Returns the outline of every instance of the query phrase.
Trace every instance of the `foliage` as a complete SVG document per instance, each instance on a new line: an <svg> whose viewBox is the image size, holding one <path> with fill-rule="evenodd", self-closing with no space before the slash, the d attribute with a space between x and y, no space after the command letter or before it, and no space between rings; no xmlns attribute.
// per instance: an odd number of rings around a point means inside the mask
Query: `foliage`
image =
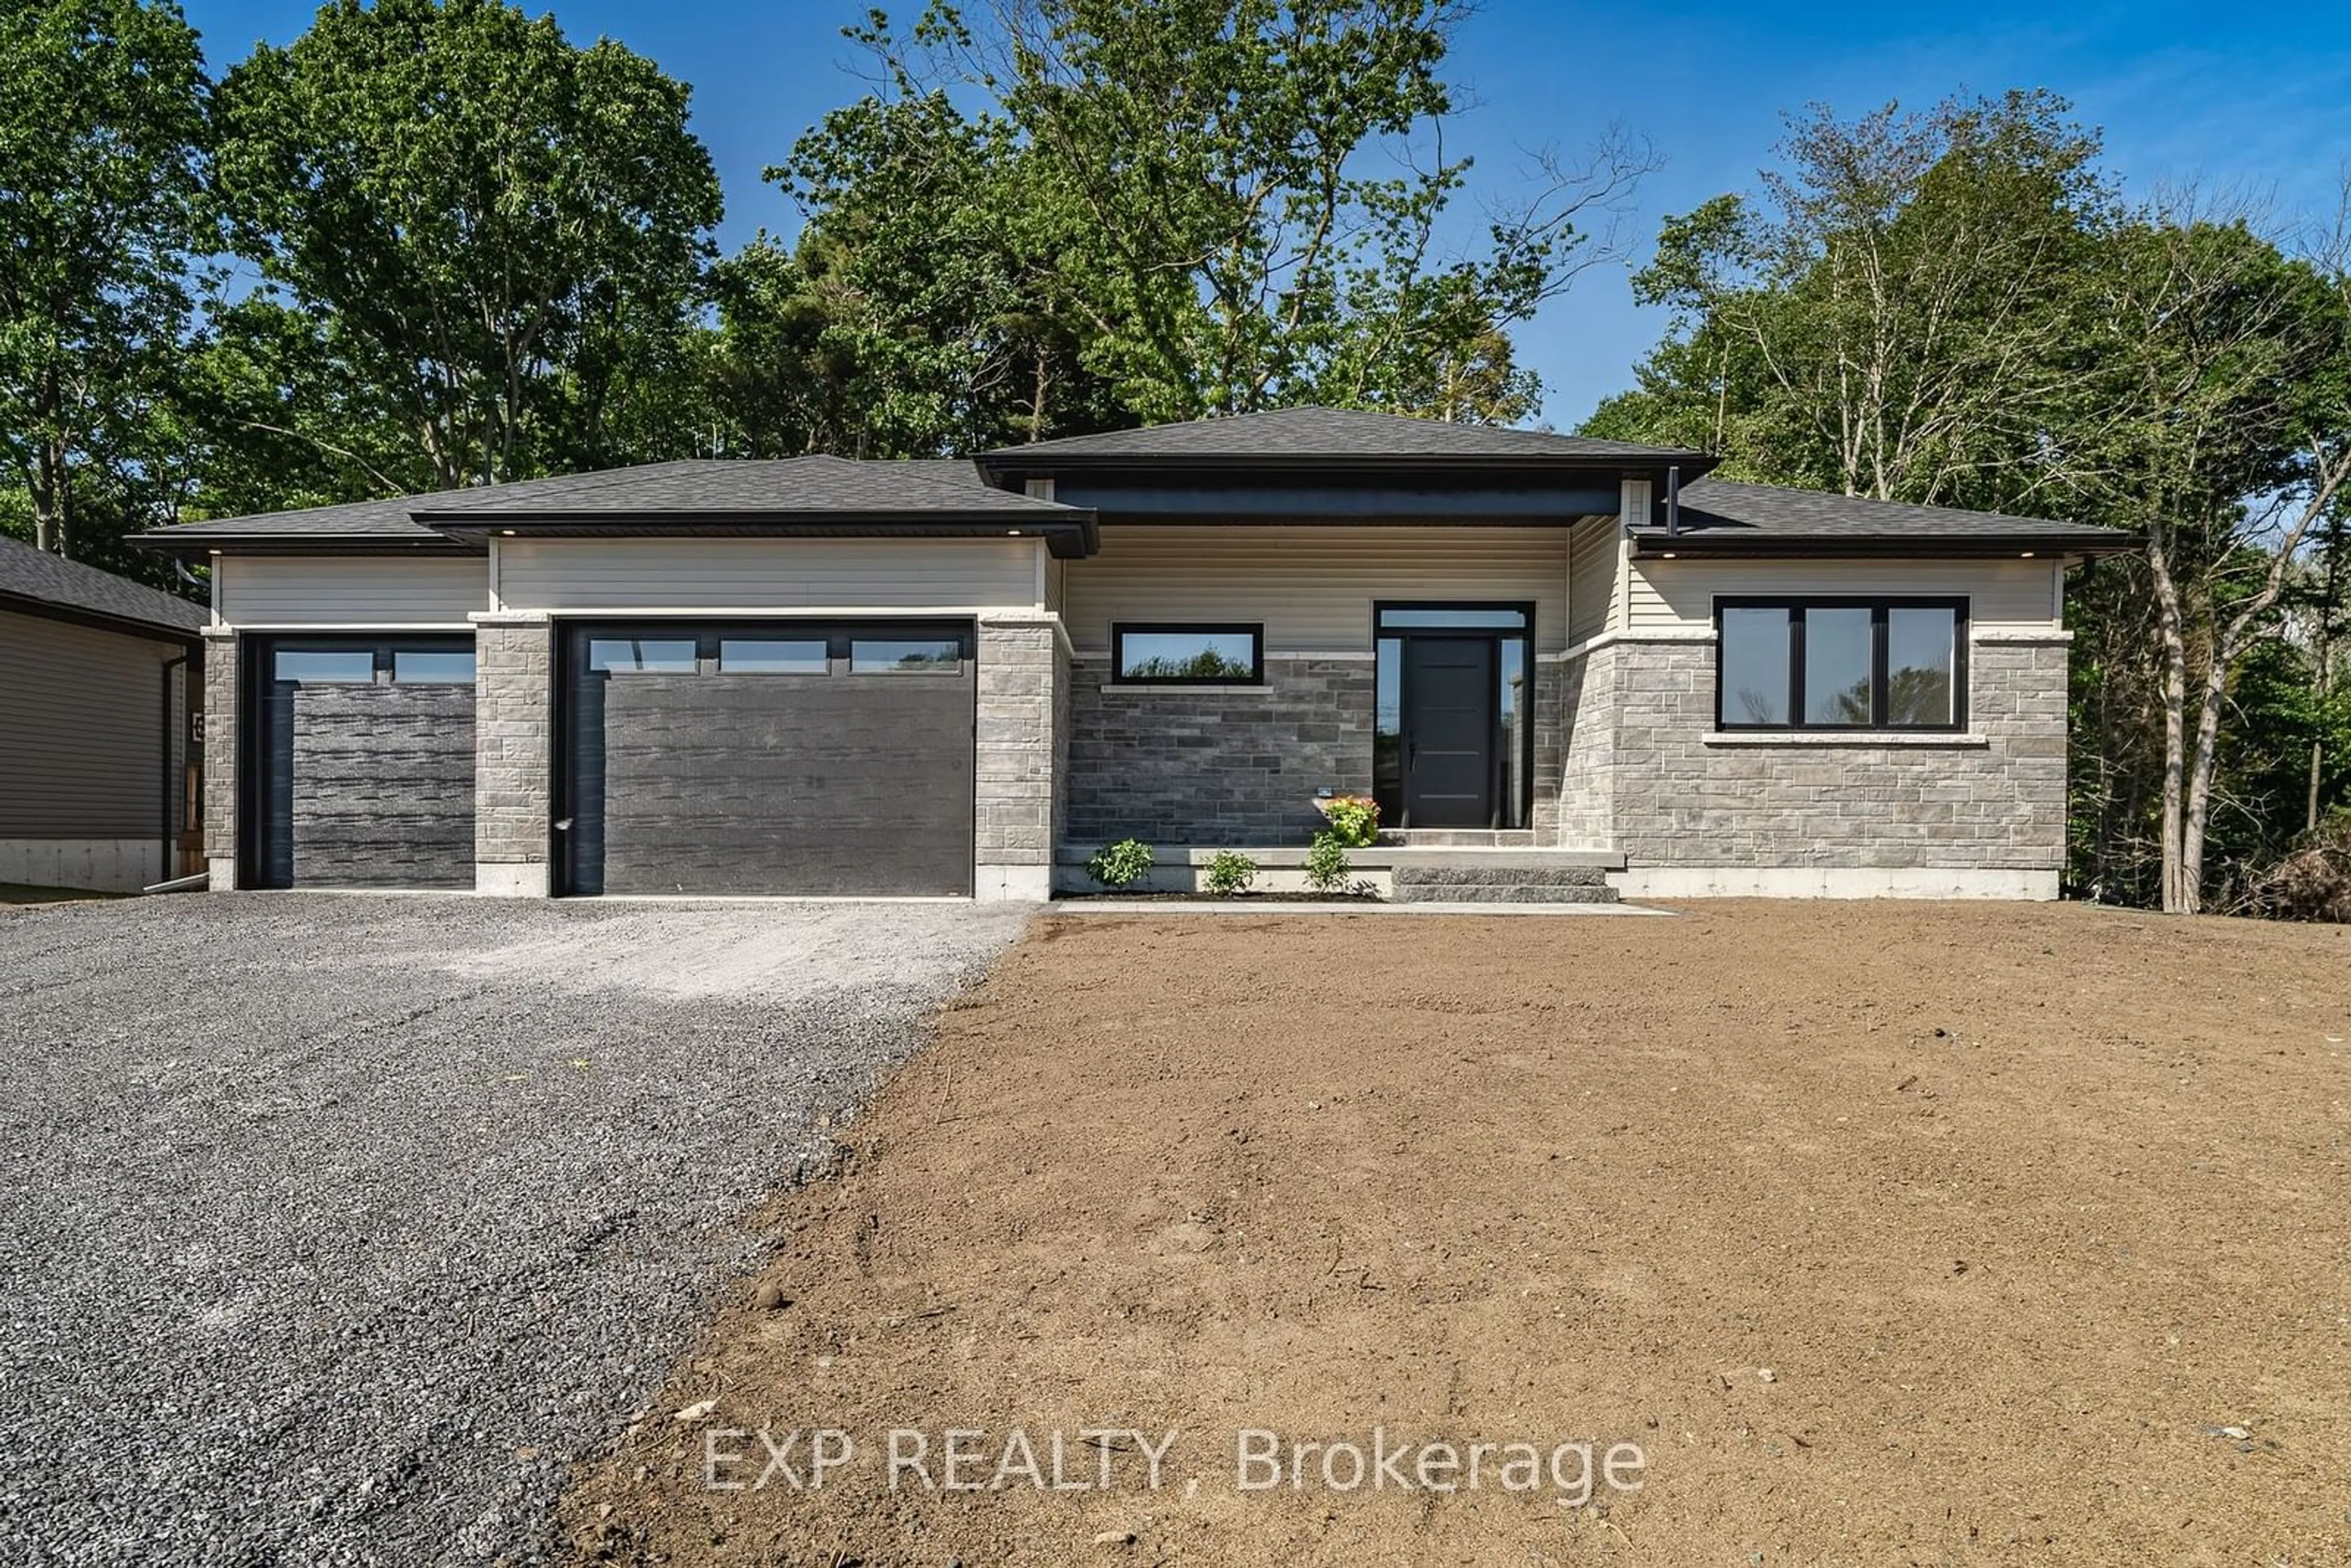
<svg viewBox="0 0 2351 1568"><path fill-rule="evenodd" d="M1315 834L1305 862L1304 878L1309 890L1325 894L1343 894L1352 890L1353 867L1346 852L1346 844L1332 831Z"/></svg>
<svg viewBox="0 0 2351 1568"><path fill-rule="evenodd" d="M16 0L0 10L0 450L9 481L22 487L28 531L38 547L121 567L113 537L148 523L170 501L157 466L174 443L169 393L191 308L189 282L195 257L208 249L201 189L206 83L196 37L170 0Z"/></svg>
<svg viewBox="0 0 2351 1568"><path fill-rule="evenodd" d="M391 412L410 461L373 479L451 486L609 464L635 455L632 439L684 365L684 339L721 196L706 152L686 130L686 89L614 41L574 48L549 16L533 20L501 0L334 0L290 47L262 47L220 84L216 179L235 247L293 307L313 317L319 364L298 356L280 365L327 370L328 404L353 404L362 418L335 444L356 452L382 428L376 409ZM285 387L289 411L313 396L306 381ZM302 439L299 413L274 423Z"/></svg>
<svg viewBox="0 0 2351 1568"><path fill-rule="evenodd" d="M1339 796L1319 802L1329 827L1330 835L1344 847L1354 848L1368 847L1376 841L1379 821L1379 809L1375 799L1361 796Z"/></svg>
<svg viewBox="0 0 2351 1568"><path fill-rule="evenodd" d="M1253 883L1258 867L1254 860L1245 854L1231 851L1222 851L1212 857L1207 868L1204 882L1207 892L1221 896L1232 896L1246 892Z"/></svg>
<svg viewBox="0 0 2351 1568"><path fill-rule="evenodd" d="M950 4L934 5L903 30L881 14L849 34L876 58L877 89L825 117L770 173L809 213L789 288L739 298L724 330L745 342L778 330L791 338L752 444L812 443L868 455L922 455L1307 401L1500 422L1533 413L1539 387L1512 356L1509 332L1587 267L1615 255L1606 220L1650 163L1646 151L1612 136L1578 164L1545 152L1529 201L1489 215L1482 247L1448 257L1437 239L1470 165L1440 154L1453 95L1440 73L1461 0L1017 0L974 22Z"/></svg>
<svg viewBox="0 0 2351 1568"><path fill-rule="evenodd" d="M1151 847L1133 838L1127 838L1099 851L1088 860L1088 872L1096 883L1107 888L1119 889L1130 886L1149 873L1154 864L1154 854Z"/></svg>
<svg viewBox="0 0 2351 1568"><path fill-rule="evenodd" d="M2251 911L2274 918L2351 924L2351 813L2338 813L2331 824L2262 875L2249 891L2246 903Z"/></svg>

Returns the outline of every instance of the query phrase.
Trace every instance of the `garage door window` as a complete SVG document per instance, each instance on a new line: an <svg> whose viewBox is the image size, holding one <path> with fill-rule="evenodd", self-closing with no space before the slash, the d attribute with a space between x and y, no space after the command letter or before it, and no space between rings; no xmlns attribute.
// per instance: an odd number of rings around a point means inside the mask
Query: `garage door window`
<svg viewBox="0 0 2351 1568"><path fill-rule="evenodd" d="M370 648L311 649L279 648L274 654L274 676L277 681L307 684L371 684L374 678L375 653Z"/></svg>
<svg viewBox="0 0 2351 1568"><path fill-rule="evenodd" d="M696 672L696 642L693 639L640 639L598 638L590 640L588 646L588 665L590 670L615 674L692 674Z"/></svg>
<svg viewBox="0 0 2351 1568"><path fill-rule="evenodd" d="M958 639L904 640L854 638L851 640L850 668L852 674L959 674L962 647Z"/></svg>
<svg viewBox="0 0 2351 1568"><path fill-rule="evenodd" d="M394 684L426 684L473 685L475 680L475 653L472 651L431 651L394 649L392 655L392 677Z"/></svg>
<svg viewBox="0 0 2351 1568"><path fill-rule="evenodd" d="M721 674L810 674L822 675L828 673L828 643L822 639L782 640L723 638L718 641L717 671Z"/></svg>

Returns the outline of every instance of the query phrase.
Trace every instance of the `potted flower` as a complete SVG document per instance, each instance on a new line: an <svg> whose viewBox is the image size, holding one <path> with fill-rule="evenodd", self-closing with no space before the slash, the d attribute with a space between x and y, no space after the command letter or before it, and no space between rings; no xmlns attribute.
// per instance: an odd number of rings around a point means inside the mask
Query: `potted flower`
<svg viewBox="0 0 2351 1568"><path fill-rule="evenodd" d="M1347 795L1325 795L1316 797L1314 804L1329 824L1331 834L1343 845L1349 848L1369 847L1376 841L1379 829L1379 809L1375 800L1367 796Z"/></svg>

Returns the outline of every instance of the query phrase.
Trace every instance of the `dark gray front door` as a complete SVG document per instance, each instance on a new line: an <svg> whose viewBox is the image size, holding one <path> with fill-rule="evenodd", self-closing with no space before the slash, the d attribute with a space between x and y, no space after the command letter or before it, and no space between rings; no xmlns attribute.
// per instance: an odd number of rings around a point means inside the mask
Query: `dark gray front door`
<svg viewBox="0 0 2351 1568"><path fill-rule="evenodd" d="M976 677L966 626L807 627L773 623L707 627L579 627L568 638L569 765L561 839L568 892L578 894L685 893L816 895L969 895L973 879Z"/></svg>
<svg viewBox="0 0 2351 1568"><path fill-rule="evenodd" d="M1493 823L1496 679L1495 645L1492 638L1412 635L1402 640L1401 730L1405 826L1411 828L1489 828Z"/></svg>

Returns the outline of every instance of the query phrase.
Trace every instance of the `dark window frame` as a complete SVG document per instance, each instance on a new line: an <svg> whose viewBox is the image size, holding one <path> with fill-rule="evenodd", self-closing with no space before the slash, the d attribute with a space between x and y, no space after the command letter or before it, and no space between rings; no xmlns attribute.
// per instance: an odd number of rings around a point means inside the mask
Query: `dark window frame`
<svg viewBox="0 0 2351 1568"><path fill-rule="evenodd" d="M1971 601L1965 595L1717 595L1712 610L1715 638L1714 727L1718 733L1804 733L1823 735L1918 734L1961 734L1968 730L1970 688L1968 651ZM1871 718L1867 724L1823 724L1806 720L1804 612L1812 610L1858 610L1871 612L1870 647ZM1897 610L1948 610L1953 616L1951 717L1948 723L1896 724L1889 720L1889 612ZM1788 612L1788 682L1786 722L1758 722L1728 718L1724 705L1723 619L1726 611L1778 609Z"/></svg>
<svg viewBox="0 0 2351 1568"><path fill-rule="evenodd" d="M1111 630L1111 685L1139 686L1263 685L1266 679L1263 622L1136 622L1113 621ZM1124 641L1128 635L1180 635L1188 633L1213 636L1244 635L1249 639L1251 672L1246 676L1221 674L1211 675L1130 675L1125 673Z"/></svg>

